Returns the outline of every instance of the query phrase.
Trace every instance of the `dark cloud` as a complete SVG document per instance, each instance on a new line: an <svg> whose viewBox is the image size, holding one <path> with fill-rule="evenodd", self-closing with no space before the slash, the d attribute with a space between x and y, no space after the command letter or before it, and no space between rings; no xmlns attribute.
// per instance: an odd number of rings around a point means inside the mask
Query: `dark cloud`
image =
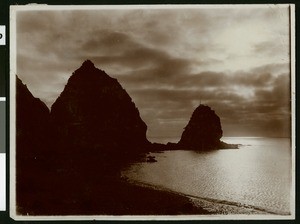
<svg viewBox="0 0 300 224"><path fill-rule="evenodd" d="M270 63L272 64L267 64L253 68L251 70L252 73L268 73L277 75L279 74L286 73L290 73L290 64L288 63Z"/></svg>
<svg viewBox="0 0 300 224"><path fill-rule="evenodd" d="M165 63L158 63L156 68L143 69L134 71L127 74L121 74L117 77L124 83L140 84L135 87L130 85L131 88L142 88L140 89L148 88L152 86L157 86L157 83L166 88L183 88L192 90L199 89L204 89L207 91L214 90L208 94L218 93L220 98L222 95L231 94L233 97L232 91L236 92L239 87L256 88L267 88L273 84L274 76L270 73L259 73L258 71L264 69L260 68L255 68L251 71L240 71L233 73L227 73L207 71L196 74L191 74L190 67L191 62L183 59L172 59L166 56L165 59L159 60ZM171 75L163 76L169 72ZM235 90L230 89L236 86ZM169 63L169 70L167 65L165 64Z"/></svg>
<svg viewBox="0 0 300 224"><path fill-rule="evenodd" d="M251 130L257 129L256 135L264 135L276 137L283 136L288 137L290 134L290 120L291 116L290 103L290 80L288 74L282 74L272 80L272 83L270 83L269 89L264 89L256 88L254 96L250 100L246 100L241 104L237 103L232 110L239 113L232 114L228 117L236 117L236 121L246 123L249 127L248 131ZM225 118L228 115L224 115Z"/></svg>
<svg viewBox="0 0 300 224"><path fill-rule="evenodd" d="M141 112L147 121L149 114L152 114L151 119L156 119L165 120L164 125L168 125L171 121L171 118L179 122L175 122L177 127L181 130L187 123L194 109L200 102L211 106L221 118L226 131L225 134L229 135L237 132L227 127L232 127L235 123L235 128L240 130L239 136L247 135L255 129L255 135L262 135L265 128L265 135L274 136L289 136L288 127L289 127L290 109L289 101L290 95L290 80L288 74L283 74L276 77L265 74L249 74L249 79L237 79L235 83L231 76L223 74L222 82L214 82L210 79L207 79L201 80L202 86L195 86L190 85L190 89L186 88L182 89L176 87L183 87L176 83L170 89L171 83L169 83L169 87L163 88L155 88L154 84L152 88L144 89L146 88L131 90L130 93L141 108L148 108L148 114ZM248 85L255 88L251 97L239 93L239 89L235 90L230 88L237 85ZM268 128L274 121L274 127L273 132ZM155 108L165 108L161 110L157 109L153 111L151 109L152 105ZM217 86L214 84L218 84L220 88L210 88L210 86ZM195 83L195 80L189 83ZM226 83L225 87L221 86ZM200 75L198 79L202 79ZM207 84L203 81L207 80ZM244 129L247 125L248 129ZM221 74L216 75L221 77Z"/></svg>
<svg viewBox="0 0 300 224"><path fill-rule="evenodd" d="M100 29L102 30L91 31L87 35L91 36L91 38L87 39L80 47L80 53L83 52L87 52L88 54L92 54L96 53L99 54L103 54L112 53L117 55L123 53L121 52L126 51L129 49L138 47L136 42L127 34L121 32L105 29Z"/></svg>
<svg viewBox="0 0 300 224"><path fill-rule="evenodd" d="M208 90L204 88L196 90L183 89L185 90L175 89L144 89L134 90L130 92L134 95L141 96L141 98L146 100L149 101L160 101L164 102L169 101L179 102L183 102L185 103L189 101L191 102L197 100L200 104L201 98L203 101L207 100L216 99L220 101L236 101L234 102L240 101L244 98L240 97L237 93L231 93L225 90Z"/></svg>
<svg viewBox="0 0 300 224"><path fill-rule="evenodd" d="M233 77L231 77L231 82L235 82L237 85L252 86L257 87L266 86L272 82L273 76L269 73L257 73L249 72L251 73L246 73L240 72L242 73L238 73Z"/></svg>
<svg viewBox="0 0 300 224"><path fill-rule="evenodd" d="M113 64L117 64L134 69L145 68L149 68L147 73L151 73L151 76L170 76L175 75L179 73L188 72L188 69L190 62L184 59L179 58L175 58L159 50L152 49L145 47L139 46L126 51L122 52L118 55L114 56L94 56L89 57L97 64L105 64L109 63Z"/></svg>
<svg viewBox="0 0 300 224"><path fill-rule="evenodd" d="M291 98L290 93L291 93L290 86L290 79L288 75L289 74L283 74L276 77L276 78L273 82L273 84L270 90L257 90L256 93L256 98L260 99L261 102L273 102L283 106L285 106L290 103Z"/></svg>

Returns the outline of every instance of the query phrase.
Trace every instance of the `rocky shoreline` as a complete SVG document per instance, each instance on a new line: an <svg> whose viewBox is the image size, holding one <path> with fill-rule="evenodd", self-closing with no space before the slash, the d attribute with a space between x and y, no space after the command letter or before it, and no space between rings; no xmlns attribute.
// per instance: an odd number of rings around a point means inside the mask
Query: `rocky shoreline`
<svg viewBox="0 0 300 224"><path fill-rule="evenodd" d="M173 195L174 199L175 200L182 197L190 203L191 203L194 208L192 209L197 213L190 212L192 213L184 213L190 215L194 214L195 215L216 215L220 214L225 215L248 215L252 214L261 215L266 215L277 214L275 213L266 211L263 209L257 208L250 206L242 205L237 203L231 202L221 201L212 199L197 197L190 195L188 195L170 190L163 187L153 185L137 181L127 179L126 177L123 177L123 180L127 181L129 184L140 187L143 189L150 189L155 192L159 192L163 194L169 194Z"/></svg>

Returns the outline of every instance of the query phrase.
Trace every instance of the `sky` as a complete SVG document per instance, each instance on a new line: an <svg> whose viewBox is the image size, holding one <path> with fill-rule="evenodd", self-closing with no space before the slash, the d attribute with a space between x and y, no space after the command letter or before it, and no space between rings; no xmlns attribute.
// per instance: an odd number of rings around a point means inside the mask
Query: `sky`
<svg viewBox="0 0 300 224"><path fill-rule="evenodd" d="M288 6L273 6L256 6L198 7L194 6L176 7L132 8L84 9L70 10L66 8L53 10L23 10L16 13L17 74L28 87L35 97L40 98L50 108L63 89L72 73L87 59L91 60L97 67L119 81L129 94L139 110L142 118L148 126L147 135L149 140L165 142L167 138L179 139L194 110L200 103L210 106L220 118L224 136L290 137L290 85L290 55L289 10Z"/></svg>

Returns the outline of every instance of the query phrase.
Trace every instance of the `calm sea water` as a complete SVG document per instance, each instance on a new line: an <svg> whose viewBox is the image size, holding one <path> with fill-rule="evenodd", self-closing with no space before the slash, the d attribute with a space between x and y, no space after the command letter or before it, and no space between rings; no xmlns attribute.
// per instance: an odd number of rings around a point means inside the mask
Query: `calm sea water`
<svg viewBox="0 0 300 224"><path fill-rule="evenodd" d="M243 207L251 206L257 209L279 214L290 214L290 209L291 169L291 150L290 139L284 138L223 138L224 142L242 144L239 149L234 149L218 150L206 152L200 152L183 150L171 151L166 151L162 153L153 153L157 160L157 163L141 163L133 164L129 169L124 171L122 174L131 180L167 189L192 196L203 198L226 204L232 204Z"/></svg>

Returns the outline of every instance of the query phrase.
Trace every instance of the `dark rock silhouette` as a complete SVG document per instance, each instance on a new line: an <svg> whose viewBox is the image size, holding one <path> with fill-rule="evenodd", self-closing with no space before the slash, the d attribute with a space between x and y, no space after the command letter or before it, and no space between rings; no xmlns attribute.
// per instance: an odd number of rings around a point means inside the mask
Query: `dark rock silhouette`
<svg viewBox="0 0 300 224"><path fill-rule="evenodd" d="M51 111L51 117L59 133L65 142L69 143L73 146L94 149L104 150L109 148L110 151L119 149L121 146L123 152L140 151L145 150L145 145L150 144L146 138L146 133L147 127L141 118L138 110L130 97L116 79L110 77L103 71L94 67L94 64L88 60L82 64L82 66L73 73L63 91L52 106Z"/></svg>
<svg viewBox="0 0 300 224"><path fill-rule="evenodd" d="M158 161L155 159L155 156L149 156L151 155L147 156L147 160L146 161L151 163L156 162Z"/></svg>
<svg viewBox="0 0 300 224"><path fill-rule="evenodd" d="M21 80L17 77L16 88L16 127L17 145L21 147L26 154L31 153L37 153L43 150L45 143L49 142L49 138L48 134L51 133L50 128L50 114L49 110L45 104L39 99L34 97L28 89L26 85L23 84ZM37 152L33 151L37 150Z"/></svg>
<svg viewBox="0 0 300 224"><path fill-rule="evenodd" d="M21 213L36 203L34 195L38 192L39 196L45 189L46 184L44 180L46 174L55 164L54 153L52 153L53 148L55 148L53 142L54 136L53 127L50 121L50 115L49 110L45 104L39 99L34 97L28 89L17 76L16 81L16 197L18 204L18 212Z"/></svg>
<svg viewBox="0 0 300 224"><path fill-rule="evenodd" d="M201 151L217 149L237 149L239 145L235 144L228 144L220 140L223 133L219 116L208 106L200 104L194 111L189 122L185 128L180 140L178 143L173 143L169 142L166 144L156 143L152 143L150 151L155 152L167 150L194 150Z"/></svg>
<svg viewBox="0 0 300 224"><path fill-rule="evenodd" d="M221 126L220 119L212 109L208 106L200 104L194 111L189 122L185 128L177 147L196 150L205 150L216 149L220 147L220 140L222 136L223 132Z"/></svg>

